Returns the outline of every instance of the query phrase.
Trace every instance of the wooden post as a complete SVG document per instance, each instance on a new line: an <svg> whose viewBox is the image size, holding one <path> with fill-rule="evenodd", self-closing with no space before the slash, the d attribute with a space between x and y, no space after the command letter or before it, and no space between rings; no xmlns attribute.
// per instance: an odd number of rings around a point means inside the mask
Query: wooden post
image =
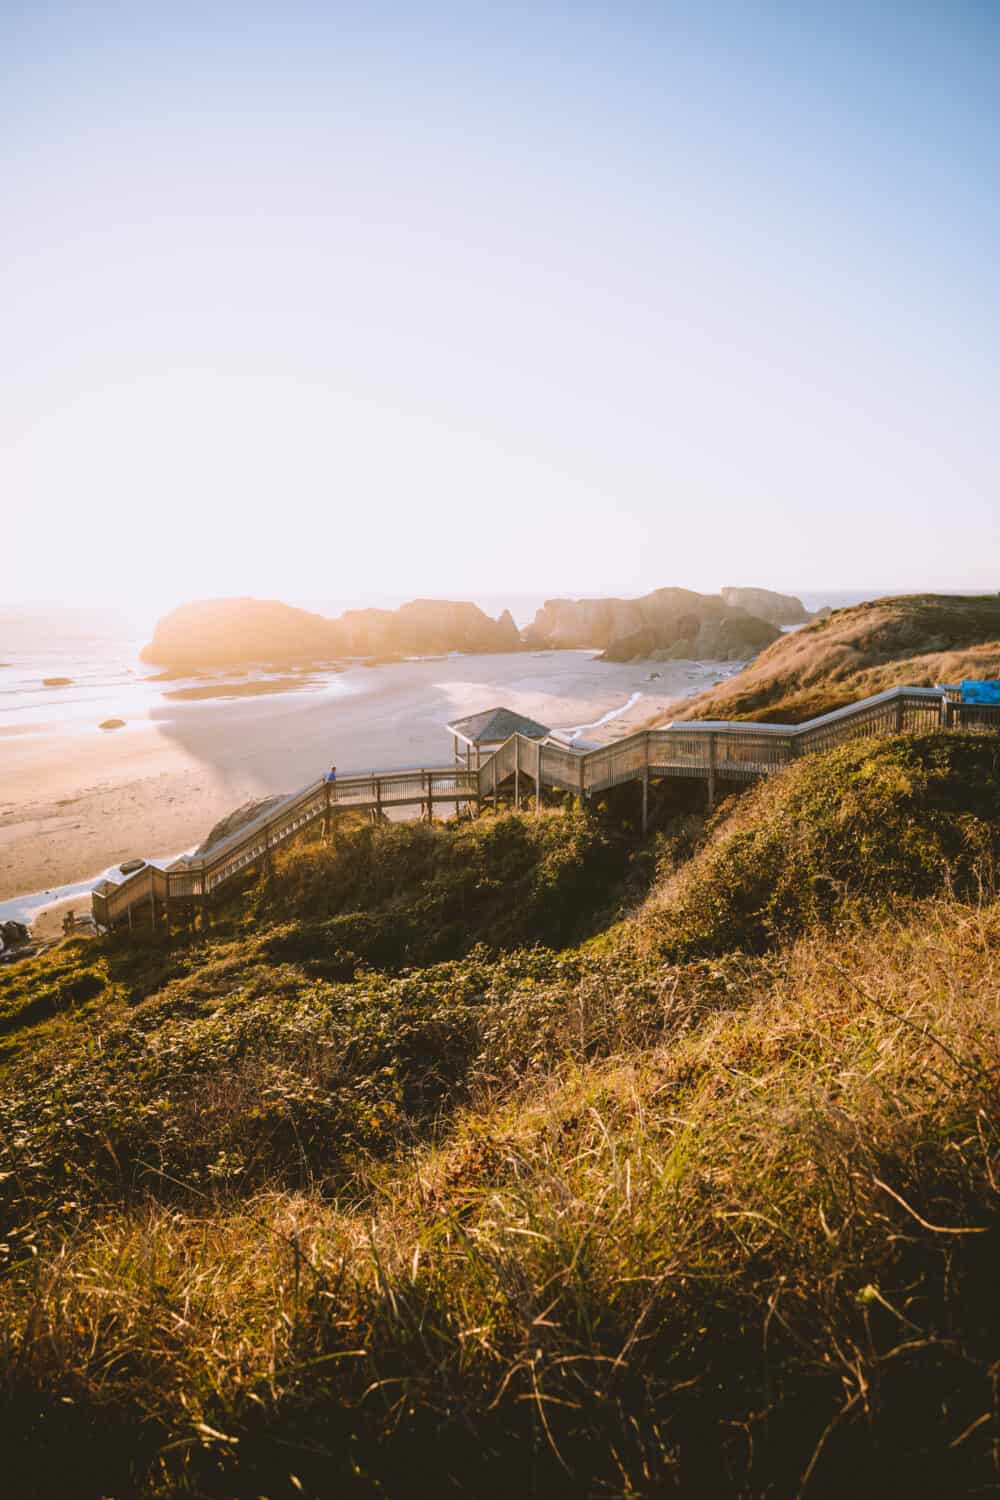
<svg viewBox="0 0 1000 1500"><path fill-rule="evenodd" d="M498 808L498 783L496 757L496 752L494 752L492 763L492 793L493 809L495 813Z"/></svg>
<svg viewBox="0 0 1000 1500"><path fill-rule="evenodd" d="M536 805L535 809L536 817L540 815L542 807L542 744L539 740L537 748L536 771Z"/></svg>
<svg viewBox="0 0 1000 1500"><path fill-rule="evenodd" d="M429 824L433 822L432 789L432 774L428 771L426 775L427 801L427 819Z"/></svg>
<svg viewBox="0 0 1000 1500"><path fill-rule="evenodd" d="M323 834L324 842L328 841L331 830L332 817L331 810L331 785L328 780L325 784L325 805L323 819Z"/></svg>
<svg viewBox="0 0 1000 1500"><path fill-rule="evenodd" d="M375 777L376 807L377 817L380 824L383 819L381 785L381 777Z"/></svg>
<svg viewBox="0 0 1000 1500"><path fill-rule="evenodd" d="M897 734L902 733L904 726L904 702L901 696L896 700L895 711L895 731Z"/></svg>
<svg viewBox="0 0 1000 1500"><path fill-rule="evenodd" d="M648 764L643 767L642 780L642 801L641 828L643 836L647 835L648 823L648 805L649 773Z"/></svg>
<svg viewBox="0 0 1000 1500"><path fill-rule="evenodd" d="M583 756L581 754L579 770L579 793L581 804L584 805L585 795L585 769Z"/></svg>
<svg viewBox="0 0 1000 1500"><path fill-rule="evenodd" d="M520 766L519 741L515 739L515 789L514 802L516 811L520 809Z"/></svg>
<svg viewBox="0 0 1000 1500"><path fill-rule="evenodd" d="M714 810L716 789L715 783L716 759L716 735L710 732L708 737L709 747L708 772L708 811Z"/></svg>

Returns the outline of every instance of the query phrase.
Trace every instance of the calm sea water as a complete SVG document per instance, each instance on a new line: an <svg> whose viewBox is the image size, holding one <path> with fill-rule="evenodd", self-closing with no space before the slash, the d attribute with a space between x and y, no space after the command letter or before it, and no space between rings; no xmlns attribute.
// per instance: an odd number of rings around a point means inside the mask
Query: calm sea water
<svg viewBox="0 0 1000 1500"><path fill-rule="evenodd" d="M141 664L139 654L152 635L157 616L119 610L52 607L25 607L0 611L0 774L2 778L3 731L50 733L94 726L109 718L123 718L127 725L143 721L151 708L162 704L164 691L185 687L183 678L164 684L156 681L163 668ZM527 624L544 601L542 595L518 595L504 599L485 598L476 602L494 616L509 606L519 624ZM348 608L364 607L356 600L301 600L301 606L334 618ZM404 598L384 596L367 602L382 608L398 607ZM45 686L45 678L71 678L68 685ZM222 671L199 676L230 678L243 674ZM319 684L330 691L339 687L335 676ZM245 674L263 680L274 675L262 671Z"/></svg>
<svg viewBox="0 0 1000 1500"><path fill-rule="evenodd" d="M97 723L109 717L125 717L124 706L143 713L163 691L147 681L159 669L142 665L137 657L150 635L141 622L106 611L25 608L0 614L0 730L28 728L38 730ZM69 686L45 687L44 678L70 677ZM0 738L0 762L4 749Z"/></svg>

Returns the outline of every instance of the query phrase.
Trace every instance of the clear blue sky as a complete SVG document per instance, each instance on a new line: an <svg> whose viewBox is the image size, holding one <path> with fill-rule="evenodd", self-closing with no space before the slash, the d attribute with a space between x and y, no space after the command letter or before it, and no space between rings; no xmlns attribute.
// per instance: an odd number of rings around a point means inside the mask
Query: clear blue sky
<svg viewBox="0 0 1000 1500"><path fill-rule="evenodd" d="M0 6L0 542L6 598L176 602L192 596L249 592L288 599L546 590L638 592L659 584L1000 588L1000 120L1000 4L884 3L510 4L7 4Z"/></svg>

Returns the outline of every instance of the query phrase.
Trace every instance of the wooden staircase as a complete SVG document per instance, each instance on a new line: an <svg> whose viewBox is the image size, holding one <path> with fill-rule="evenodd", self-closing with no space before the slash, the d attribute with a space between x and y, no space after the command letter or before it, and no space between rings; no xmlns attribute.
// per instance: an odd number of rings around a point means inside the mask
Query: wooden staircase
<svg viewBox="0 0 1000 1500"><path fill-rule="evenodd" d="M706 784L709 805L713 805L719 783L750 782L775 773L800 756L858 738L953 728L1000 730L1000 706L957 703L946 690L900 686L798 725L719 721L685 721L637 732L614 744L586 752L513 735L477 768L452 767L338 775L336 782L314 781L198 856L183 856L164 870L150 864L121 882L103 881L93 892L93 916L100 929L114 929L148 907L154 926L175 905L203 905L214 892L253 866L268 862L273 852L320 819L328 829L335 810L362 810L378 821L394 808L417 808L430 819L439 805L479 807L512 787L515 805L520 805L521 785L565 791L585 798L633 780L642 784L642 823L646 829L649 781L670 778L696 779Z"/></svg>

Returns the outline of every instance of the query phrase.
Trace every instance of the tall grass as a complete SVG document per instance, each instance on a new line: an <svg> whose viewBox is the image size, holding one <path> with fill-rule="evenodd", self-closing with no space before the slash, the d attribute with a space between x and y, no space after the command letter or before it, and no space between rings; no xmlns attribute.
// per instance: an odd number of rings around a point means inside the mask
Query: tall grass
<svg viewBox="0 0 1000 1500"><path fill-rule="evenodd" d="M860 1495L971 1493L996 1485L997 1213L997 952L1000 912L942 900L844 939L805 938L779 960L730 973L710 1005L679 969L660 994L658 1023L592 1015L557 1065L513 1088L485 1083L442 1136L359 1170L348 1196L260 1191L231 1204L141 1205L90 1216L69 1236L10 1270L0 1295L8 1414L44 1413L43 1431L68 1432L99 1469L107 1434L127 1429L139 1489L211 1494L440 1493L661 1493ZM22 1484L39 1455L28 1423ZM564 1021L568 1040L578 1022L570 999ZM68 1484L58 1451L45 1459Z"/></svg>
<svg viewBox="0 0 1000 1500"><path fill-rule="evenodd" d="M118 1497L535 1496L973 1496L1000 1488L1000 1317L999 910L991 880L1000 797L993 742L962 736L846 748L804 765L724 810L688 863L692 827L662 849L663 885L638 916L617 911L632 853L583 812L435 830L352 832L340 849L300 850L205 935L173 942L118 939L60 949L0 985L8 1048L0 1106L0 1418L8 1492L15 1496ZM395 935L421 911L440 915L448 936L407 969ZM382 967L330 939L330 926L366 916L390 960ZM521 903L506 911L489 881L502 865ZM541 924L563 947L518 947ZM575 947L565 935L601 923L609 930Z"/></svg>

